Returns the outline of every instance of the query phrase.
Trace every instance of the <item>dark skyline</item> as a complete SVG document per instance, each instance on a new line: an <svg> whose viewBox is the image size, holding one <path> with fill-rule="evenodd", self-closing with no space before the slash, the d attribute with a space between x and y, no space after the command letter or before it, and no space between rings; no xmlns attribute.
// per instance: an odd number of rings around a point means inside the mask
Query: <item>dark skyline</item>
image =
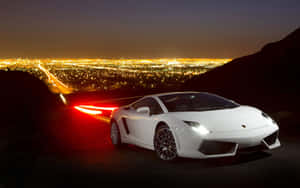
<svg viewBox="0 0 300 188"><path fill-rule="evenodd" d="M300 2L296 0L278 1L280 0L267 1L263 0L259 1L254 0L236 1L220 1L212 0L208 1L186 0L179 1L155 0L88 0L84 1L74 0L43 0L19 0L1 0L0 13L1 24L0 31L0 58L15 57L87 57L120 58L186 57L233 58L253 53L260 49L264 44L279 40L300 26Z"/></svg>

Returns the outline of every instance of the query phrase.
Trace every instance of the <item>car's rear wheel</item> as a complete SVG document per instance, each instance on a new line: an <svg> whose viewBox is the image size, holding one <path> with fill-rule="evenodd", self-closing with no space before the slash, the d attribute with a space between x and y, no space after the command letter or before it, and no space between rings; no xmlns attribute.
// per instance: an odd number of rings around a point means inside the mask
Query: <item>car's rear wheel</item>
<svg viewBox="0 0 300 188"><path fill-rule="evenodd" d="M164 160L169 161L173 160L177 158L177 152L176 143L173 135L171 130L170 129L167 125L162 125L157 128L154 139L154 146L156 153L160 159Z"/></svg>
<svg viewBox="0 0 300 188"><path fill-rule="evenodd" d="M118 126L116 122L114 120L111 124L111 130L110 135L112 143L115 147L120 147L122 144L121 140L120 131Z"/></svg>

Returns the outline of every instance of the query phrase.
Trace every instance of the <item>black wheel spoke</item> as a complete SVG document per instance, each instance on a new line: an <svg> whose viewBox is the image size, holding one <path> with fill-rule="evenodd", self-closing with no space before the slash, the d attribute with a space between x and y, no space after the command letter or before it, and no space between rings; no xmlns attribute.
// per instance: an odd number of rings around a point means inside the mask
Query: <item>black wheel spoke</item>
<svg viewBox="0 0 300 188"><path fill-rule="evenodd" d="M159 157L164 160L170 160L174 159L177 155L176 145L171 130L168 128L163 128L157 131L155 138L155 142L154 143L155 149Z"/></svg>

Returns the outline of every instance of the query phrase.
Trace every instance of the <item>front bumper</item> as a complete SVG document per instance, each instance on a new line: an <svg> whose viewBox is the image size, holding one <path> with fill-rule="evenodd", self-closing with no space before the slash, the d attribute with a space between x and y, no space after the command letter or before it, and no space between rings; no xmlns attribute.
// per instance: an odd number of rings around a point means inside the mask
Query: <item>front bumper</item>
<svg viewBox="0 0 300 188"><path fill-rule="evenodd" d="M265 126L263 127L254 129L237 131L231 132L218 132L212 133L204 137L198 135L189 131L184 131L179 134L177 140L179 140L178 149L178 155L182 157L195 158L210 158L221 157L234 156L241 149L250 148L258 146L262 146L262 150L266 149L272 149L276 148L280 146L280 142L278 138L278 128L271 126Z"/></svg>

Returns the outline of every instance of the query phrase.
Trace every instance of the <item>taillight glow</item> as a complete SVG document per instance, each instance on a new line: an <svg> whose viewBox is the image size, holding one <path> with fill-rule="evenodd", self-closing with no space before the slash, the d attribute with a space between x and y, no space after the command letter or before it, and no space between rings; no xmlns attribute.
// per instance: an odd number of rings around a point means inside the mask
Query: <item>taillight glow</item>
<svg viewBox="0 0 300 188"><path fill-rule="evenodd" d="M99 115L103 114L104 111L107 112L111 113L113 111L119 108L117 107L104 107L88 105L78 105L73 107L75 108L75 109L81 112L91 115Z"/></svg>
<svg viewBox="0 0 300 188"><path fill-rule="evenodd" d="M102 113L102 111L100 110L94 110L83 108L79 106L75 106L74 108L79 111L90 115L101 115Z"/></svg>
<svg viewBox="0 0 300 188"><path fill-rule="evenodd" d="M79 105L79 107L84 108L92 109L99 110L104 110L113 111L119 108L117 107L101 107L89 105Z"/></svg>

